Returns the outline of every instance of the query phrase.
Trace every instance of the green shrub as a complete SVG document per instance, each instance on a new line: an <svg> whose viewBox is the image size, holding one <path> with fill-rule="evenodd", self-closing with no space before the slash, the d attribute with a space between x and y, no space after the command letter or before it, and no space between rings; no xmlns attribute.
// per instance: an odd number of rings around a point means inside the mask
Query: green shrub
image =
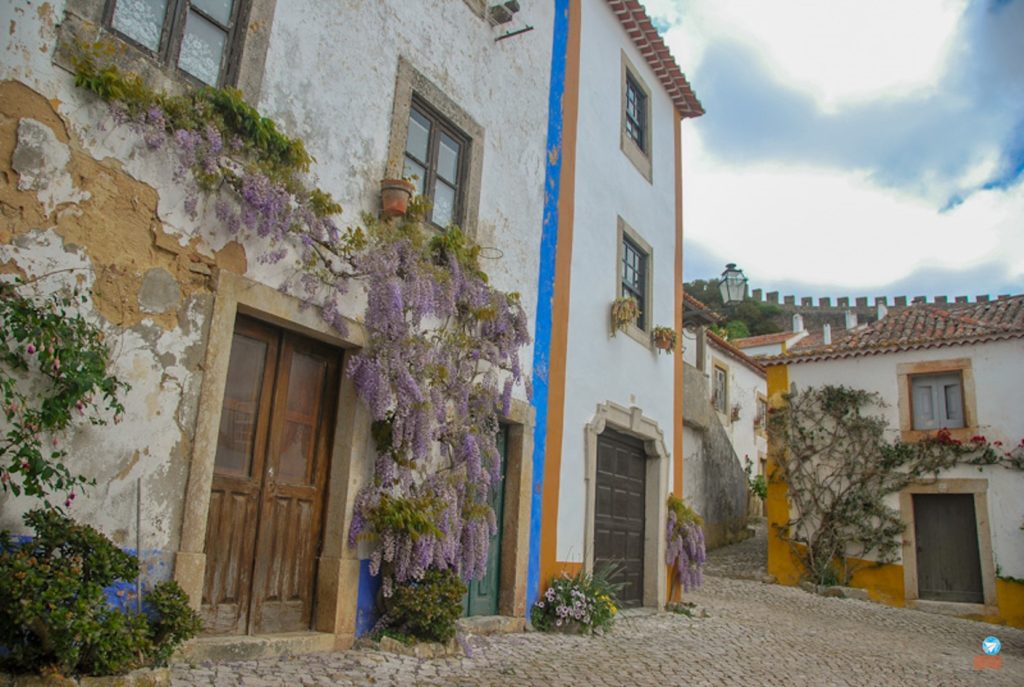
<svg viewBox="0 0 1024 687"><path fill-rule="evenodd" d="M188 607L185 595L174 582L159 583L146 598L152 616L119 609L108 604L104 588L133 580L139 573L138 560L115 546L109 539L91 527L81 525L51 509L37 509L26 514L23 521L36 533L34 538L19 545L7 531L0 533L0 645L8 650L0 660L1 668L16 672L54 671L65 674L111 675L166 661L177 645L200 631L199 617Z"/></svg>
<svg viewBox="0 0 1024 687"><path fill-rule="evenodd" d="M565 574L552 580L548 588L533 606L530 619L534 628L545 632L565 628L577 627L586 633L592 633L599 630L603 631L610 627L618 610L618 595L624 584L612 581L622 569L619 564L607 564L591 574L581 570L572 577Z"/></svg>
<svg viewBox="0 0 1024 687"><path fill-rule="evenodd" d="M396 585L392 595L387 601L387 606L382 624L387 630L425 641L447 642L455 636L455 623L462 614L462 602L467 590L466 586L455 572L448 570L429 569L421 581L411 581Z"/></svg>

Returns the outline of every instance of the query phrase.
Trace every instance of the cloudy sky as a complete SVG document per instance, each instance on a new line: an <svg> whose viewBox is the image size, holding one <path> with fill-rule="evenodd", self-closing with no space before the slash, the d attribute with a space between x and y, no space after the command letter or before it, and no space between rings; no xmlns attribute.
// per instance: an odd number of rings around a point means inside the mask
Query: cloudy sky
<svg viewBox="0 0 1024 687"><path fill-rule="evenodd" d="M753 286L799 296L968 295L1024 292L1024 0L644 0L708 113L683 125L686 279L717 277L726 262L737 262Z"/></svg>

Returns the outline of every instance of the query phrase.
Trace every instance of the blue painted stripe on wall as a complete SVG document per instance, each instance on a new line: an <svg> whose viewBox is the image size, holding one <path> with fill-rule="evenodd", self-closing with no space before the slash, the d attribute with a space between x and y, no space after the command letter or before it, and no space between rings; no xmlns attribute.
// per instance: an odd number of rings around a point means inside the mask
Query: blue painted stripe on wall
<svg viewBox="0 0 1024 687"><path fill-rule="evenodd" d="M569 0L554 0L555 8L546 151L545 194L538 281L538 294L532 375L533 396L532 401L536 417L533 457L533 476L527 581L527 614L528 618L539 590L540 549L546 442L548 421L549 371L553 301L558 233L558 206L562 158L563 124L563 97L565 85L569 12Z"/></svg>

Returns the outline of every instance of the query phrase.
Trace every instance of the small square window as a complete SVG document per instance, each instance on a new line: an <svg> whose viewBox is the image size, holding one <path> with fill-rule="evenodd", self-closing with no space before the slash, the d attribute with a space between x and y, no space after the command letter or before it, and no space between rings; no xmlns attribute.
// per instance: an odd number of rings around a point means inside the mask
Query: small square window
<svg viewBox="0 0 1024 687"><path fill-rule="evenodd" d="M404 155L403 177L414 177L418 193L430 199L433 205L427 218L439 227L446 227L451 224L461 224L462 218L465 161L468 156L469 141L467 136L453 126L450 122L418 100L414 98L410 111Z"/></svg>
<svg viewBox="0 0 1024 687"><path fill-rule="evenodd" d="M647 314L647 254L629 238L624 235L622 247L621 282L622 296L632 296L637 302L639 307L636 325L640 330L646 330Z"/></svg>
<svg viewBox="0 0 1024 687"><path fill-rule="evenodd" d="M232 81L235 74L229 74L233 58L239 51L243 31L239 29L250 0L109 0L107 10L107 24L115 31L141 47L155 54L160 61L173 65L193 78L209 86L220 86Z"/></svg>
<svg viewBox="0 0 1024 687"><path fill-rule="evenodd" d="M914 375L910 377L913 430L957 429L965 426L962 375L958 372L940 374Z"/></svg>

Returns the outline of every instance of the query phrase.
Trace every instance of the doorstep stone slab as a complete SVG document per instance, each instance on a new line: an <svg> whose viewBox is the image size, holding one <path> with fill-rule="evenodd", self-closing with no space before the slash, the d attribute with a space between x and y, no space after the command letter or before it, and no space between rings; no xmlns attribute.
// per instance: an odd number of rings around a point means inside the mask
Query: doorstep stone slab
<svg viewBox="0 0 1024 687"><path fill-rule="evenodd" d="M173 660L196 665L207 661L214 662L245 661L314 653L329 652L335 649L335 635L328 633L306 632L296 632L264 635L202 637L188 641L175 655Z"/></svg>
<svg viewBox="0 0 1024 687"><path fill-rule="evenodd" d="M525 629L525 618L520 618L505 616L473 616L459 619L456 624L458 632L467 635L484 635L507 634L521 632Z"/></svg>

